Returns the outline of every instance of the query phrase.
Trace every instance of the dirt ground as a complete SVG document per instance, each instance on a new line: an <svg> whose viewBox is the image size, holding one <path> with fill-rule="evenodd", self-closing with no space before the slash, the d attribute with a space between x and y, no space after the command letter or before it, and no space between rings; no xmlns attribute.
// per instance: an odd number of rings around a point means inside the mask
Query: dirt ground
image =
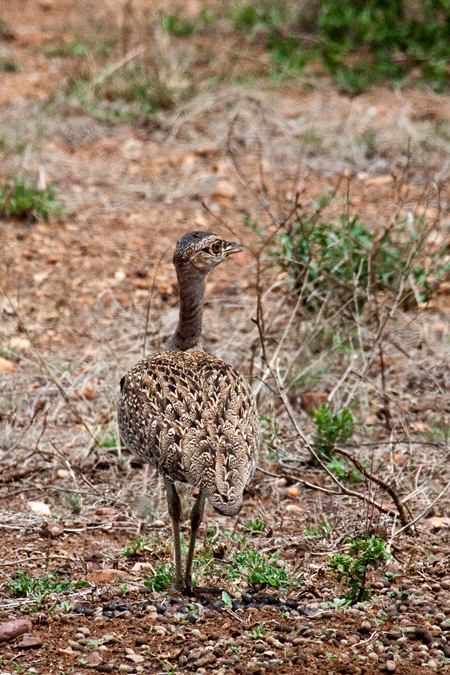
<svg viewBox="0 0 450 675"><path fill-rule="evenodd" d="M0 317L0 459L0 624L26 616L33 623L26 633L0 645L0 675L19 673L79 675L93 671L119 673L349 673L395 672L404 675L450 672L450 575L448 435L449 395L449 283L445 278L426 305L395 313L386 354L393 422L386 426L380 376L373 364L352 380L348 353L321 362L320 348L309 352L317 376L313 387L357 400L361 424L356 442L406 501L418 525L415 534L402 533L391 495L378 488L369 497L381 504L381 514L370 504L337 490L294 435L274 389L257 393L261 416L273 421L265 428L260 463L238 519L222 517L207 506L193 573L201 587L188 598L147 582L172 560L171 530L161 478L117 444L116 413L119 379L142 355L162 346L177 322L177 285L171 261L174 242L187 231L201 228L241 241L247 249L213 272L207 282L204 326L205 348L239 368L247 377L264 379L256 317L258 232L246 225L245 214L270 228L270 215L258 195L263 172L271 208L281 217L291 210L296 191L305 207L336 185L350 200L348 208L377 231L385 219L417 213L430 224L444 208L436 236L449 241L448 197L450 100L427 91L379 89L351 99L314 72L283 81L268 78L265 50L227 32L185 37L164 36L168 42L142 43L142 13L147 3L14 0L0 7L0 63L14 63L0 73L0 180L22 175L44 185L54 184L66 212L37 223L1 218ZM182 67L199 73L191 96L182 96L143 121L141 114L108 117L112 91L94 99L95 82L109 83L126 59L143 45L163 82L178 80ZM328 556L342 550L348 537L365 528L390 541L391 559L379 570L369 572L372 600L347 608L336 602L346 589L327 568ZM237 553L246 547L264 552L294 582L277 587L249 583L244 571L231 574ZM272 356L290 317L280 289L284 276L268 265L262 280ZM30 576L55 573L52 581L70 579L70 588L19 593L16 580L25 572ZM66 46L109 41L115 45L106 58L65 51ZM308 438L314 428L296 392L290 399ZM190 491L183 491L184 537L188 534ZM189 17L198 17L203 3L182 3ZM83 99L75 95L80 81L91 87ZM430 184L441 186L440 203Z"/></svg>

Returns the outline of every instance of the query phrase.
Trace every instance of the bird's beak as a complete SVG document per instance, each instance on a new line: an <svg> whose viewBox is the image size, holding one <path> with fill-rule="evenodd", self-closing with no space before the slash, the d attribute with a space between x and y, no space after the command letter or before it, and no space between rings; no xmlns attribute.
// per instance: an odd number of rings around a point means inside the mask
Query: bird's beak
<svg viewBox="0 0 450 675"><path fill-rule="evenodd" d="M223 250L223 253L225 257L231 255L231 254L240 252L244 250L244 246L241 244L237 242L226 242L226 244Z"/></svg>

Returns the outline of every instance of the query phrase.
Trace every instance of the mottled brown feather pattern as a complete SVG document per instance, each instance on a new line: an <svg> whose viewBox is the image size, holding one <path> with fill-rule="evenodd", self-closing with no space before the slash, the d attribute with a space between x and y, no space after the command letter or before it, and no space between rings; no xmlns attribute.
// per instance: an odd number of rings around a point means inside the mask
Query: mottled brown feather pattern
<svg viewBox="0 0 450 675"><path fill-rule="evenodd" d="M241 508L244 488L255 469L259 444L258 421L255 403L248 384L239 372L218 358L200 351L169 351L155 353L140 361L121 381L122 392L118 412L120 433L128 448L143 460L153 465L170 480L186 482L204 492L215 509L221 513L231 515L238 513Z"/></svg>

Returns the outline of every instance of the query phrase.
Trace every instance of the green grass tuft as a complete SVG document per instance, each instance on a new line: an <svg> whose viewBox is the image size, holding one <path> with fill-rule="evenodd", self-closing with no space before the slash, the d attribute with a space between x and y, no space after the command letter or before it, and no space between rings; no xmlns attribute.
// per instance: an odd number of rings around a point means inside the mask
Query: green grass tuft
<svg viewBox="0 0 450 675"><path fill-rule="evenodd" d="M55 191L53 187L49 186L42 190L27 186L24 177L14 177L12 185L6 185L0 189L0 216L23 220L36 221L41 219L48 220L51 214L61 215L65 207L57 201Z"/></svg>

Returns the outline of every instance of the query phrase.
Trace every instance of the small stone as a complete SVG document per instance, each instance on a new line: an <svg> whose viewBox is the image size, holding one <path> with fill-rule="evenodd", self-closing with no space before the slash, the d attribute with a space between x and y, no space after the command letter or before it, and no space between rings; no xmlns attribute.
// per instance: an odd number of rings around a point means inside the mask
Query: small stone
<svg viewBox="0 0 450 675"><path fill-rule="evenodd" d="M363 621L361 624L359 631L360 632L363 634L367 634L371 632L371 625L369 621Z"/></svg>
<svg viewBox="0 0 450 675"><path fill-rule="evenodd" d="M276 623L274 629L275 631L280 632L289 632L291 631L291 627L288 624L284 623Z"/></svg>
<svg viewBox="0 0 450 675"><path fill-rule="evenodd" d="M256 643L254 647L255 652L260 654L264 653L265 649L266 649L265 645L261 642L262 643Z"/></svg>
<svg viewBox="0 0 450 675"><path fill-rule="evenodd" d="M215 657L220 658L222 657L224 653L223 649L219 646L216 646L213 650L213 652L212 652Z"/></svg>
<svg viewBox="0 0 450 675"><path fill-rule="evenodd" d="M233 184L227 181L222 180L218 181L211 195L212 197L216 197L229 199L233 199L236 193L236 190Z"/></svg>
<svg viewBox="0 0 450 675"><path fill-rule="evenodd" d="M125 658L135 664L139 664L144 662L145 658L141 655L136 654L132 653L134 654L127 654L126 653Z"/></svg>
<svg viewBox="0 0 450 675"><path fill-rule="evenodd" d="M129 579L129 574L123 570L109 569L104 569L100 570L96 570L90 573L86 577L86 579L96 584L106 583L110 584L119 581L123 581Z"/></svg>
<svg viewBox="0 0 450 675"><path fill-rule="evenodd" d="M390 660L389 659L386 663L386 668L387 672L391 672L391 673L395 672L396 668L396 665L394 661Z"/></svg>
<svg viewBox="0 0 450 675"><path fill-rule="evenodd" d="M317 391L309 391L311 392L306 392L301 396L300 403L302 410L309 414L322 405L328 402L329 393Z"/></svg>
<svg viewBox="0 0 450 675"><path fill-rule="evenodd" d="M91 635L91 632L89 628L84 626L81 626L77 628L77 633L80 633L87 637Z"/></svg>
<svg viewBox="0 0 450 675"><path fill-rule="evenodd" d="M149 526L157 529L164 528L165 526L165 522L161 520L154 520Z"/></svg>
<svg viewBox="0 0 450 675"><path fill-rule="evenodd" d="M17 645L18 648L23 649L34 649L42 647L43 643L41 639L37 637L27 634L25 634L21 640Z"/></svg>
<svg viewBox="0 0 450 675"><path fill-rule="evenodd" d="M437 669L438 665L438 664L435 660L431 659L426 665L430 668L433 669Z"/></svg>
<svg viewBox="0 0 450 675"><path fill-rule="evenodd" d="M40 537L46 538L55 539L63 535L64 531L64 527L59 523L55 521L50 521L45 523L44 523L40 530Z"/></svg>
<svg viewBox="0 0 450 675"><path fill-rule="evenodd" d="M108 673L113 672L114 668L114 662L110 662L101 664L97 667L97 671L100 672Z"/></svg>
<svg viewBox="0 0 450 675"><path fill-rule="evenodd" d="M78 642L73 640L69 640L68 643L72 650L76 651L83 652L85 651L85 647L83 646Z"/></svg>
<svg viewBox="0 0 450 675"><path fill-rule="evenodd" d="M119 671L120 672L128 674L129 673L133 673L134 671L134 667L126 664L121 664L118 669Z"/></svg>
<svg viewBox="0 0 450 675"><path fill-rule="evenodd" d="M77 633L74 638L76 642L77 642L81 645L86 645L87 641L88 641L84 635L84 634Z"/></svg>
<svg viewBox="0 0 450 675"><path fill-rule="evenodd" d="M97 668L102 662L102 660L98 652L94 651L90 653L84 658L86 668Z"/></svg>

